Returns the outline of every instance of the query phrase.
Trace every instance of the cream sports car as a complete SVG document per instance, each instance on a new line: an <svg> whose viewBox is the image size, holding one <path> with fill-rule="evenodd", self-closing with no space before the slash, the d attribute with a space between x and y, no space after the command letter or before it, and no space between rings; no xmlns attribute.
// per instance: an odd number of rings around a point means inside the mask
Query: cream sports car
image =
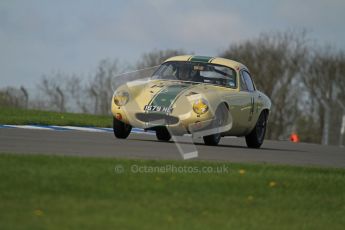
<svg viewBox="0 0 345 230"><path fill-rule="evenodd" d="M247 147L258 148L262 145L264 139L268 117L271 105L270 99L264 94L257 90L247 67L240 63L228 59L200 56L177 56L168 59L157 69L149 80L139 80L126 83L116 89L112 99L111 108L113 116L113 127L115 136L122 139L127 138L131 131L132 127L155 131L157 139L163 141L169 141L174 135L192 134L193 138L202 137L206 145L217 145L222 136L245 136Z"/></svg>

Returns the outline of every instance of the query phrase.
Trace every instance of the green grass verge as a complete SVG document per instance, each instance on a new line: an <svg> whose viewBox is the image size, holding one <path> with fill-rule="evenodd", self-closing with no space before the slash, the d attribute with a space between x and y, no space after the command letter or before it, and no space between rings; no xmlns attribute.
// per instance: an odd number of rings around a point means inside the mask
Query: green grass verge
<svg viewBox="0 0 345 230"><path fill-rule="evenodd" d="M0 124L25 125L30 125L34 124L39 125L59 125L64 126L68 125L75 126L83 126L106 127L111 127L112 121L112 116L93 115L87 114L65 113L54 112L34 110L28 110L13 108L6 108L0 107Z"/></svg>
<svg viewBox="0 0 345 230"><path fill-rule="evenodd" d="M0 223L1 229L157 229L329 229L345 229L345 170L334 169L304 168L300 167L222 163L214 163L195 161L152 161L46 156L0 154ZM158 167L169 165L176 167L220 167L225 165L229 169L229 173L134 173L129 170L136 165L150 167ZM124 169L124 173L115 173L114 168L120 164Z"/></svg>

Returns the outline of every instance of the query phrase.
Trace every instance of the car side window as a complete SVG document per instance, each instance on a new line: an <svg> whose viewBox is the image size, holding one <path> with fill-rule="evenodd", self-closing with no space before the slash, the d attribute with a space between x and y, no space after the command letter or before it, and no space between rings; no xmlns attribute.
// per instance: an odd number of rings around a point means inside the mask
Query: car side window
<svg viewBox="0 0 345 230"><path fill-rule="evenodd" d="M240 83L240 87L242 88L239 88L243 91L248 91L248 88L246 84L245 80L243 76L243 72L241 72Z"/></svg>
<svg viewBox="0 0 345 230"><path fill-rule="evenodd" d="M242 76L245 83L247 87L247 90L251 92L255 91L255 88L252 80L250 74L246 71L242 71Z"/></svg>

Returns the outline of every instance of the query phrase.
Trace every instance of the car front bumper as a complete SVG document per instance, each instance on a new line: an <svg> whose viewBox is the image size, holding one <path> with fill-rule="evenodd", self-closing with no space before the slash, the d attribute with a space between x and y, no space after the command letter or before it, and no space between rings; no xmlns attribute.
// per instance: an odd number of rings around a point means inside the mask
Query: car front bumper
<svg viewBox="0 0 345 230"><path fill-rule="evenodd" d="M158 113L150 113L143 111L133 111L126 109L126 106L116 106L113 102L112 107L112 112L113 116L121 121L134 127L149 130L154 130L155 128L163 126L167 127L170 132L175 135L181 135L194 132L197 130L203 129L209 126L213 120L213 115L209 112L202 115L198 115L192 111L187 113L178 115L173 113L172 114Z"/></svg>

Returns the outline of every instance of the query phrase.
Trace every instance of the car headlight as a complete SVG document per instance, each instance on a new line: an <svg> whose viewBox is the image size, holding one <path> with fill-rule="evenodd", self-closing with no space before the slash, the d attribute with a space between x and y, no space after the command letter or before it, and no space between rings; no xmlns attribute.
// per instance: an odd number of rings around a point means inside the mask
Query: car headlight
<svg viewBox="0 0 345 230"><path fill-rule="evenodd" d="M114 96L114 103L118 106L122 106L126 104L128 102L129 98L129 93L125 91L118 91L120 92L116 92Z"/></svg>
<svg viewBox="0 0 345 230"><path fill-rule="evenodd" d="M201 114L203 114L207 112L209 108L208 106L208 102L204 99L199 99L194 102L193 107L194 112L200 115Z"/></svg>

